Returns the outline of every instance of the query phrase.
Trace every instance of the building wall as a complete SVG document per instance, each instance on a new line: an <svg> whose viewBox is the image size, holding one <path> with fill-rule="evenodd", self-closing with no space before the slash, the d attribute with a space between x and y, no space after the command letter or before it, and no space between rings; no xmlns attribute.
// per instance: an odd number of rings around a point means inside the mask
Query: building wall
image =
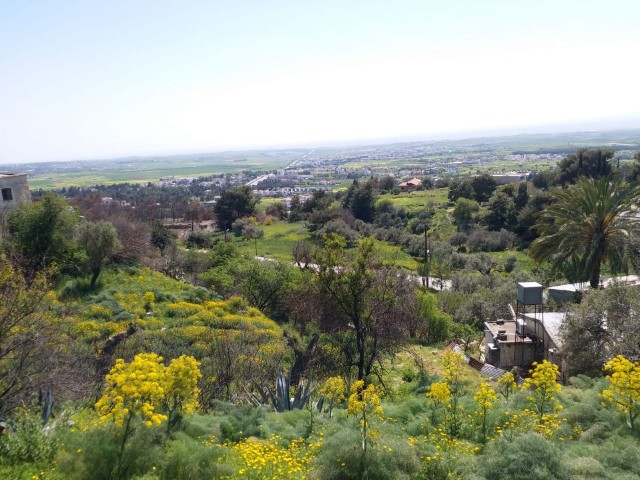
<svg viewBox="0 0 640 480"><path fill-rule="evenodd" d="M28 185L27 178L27 174L0 174L0 209L5 210L24 202L31 203L31 196Z"/></svg>

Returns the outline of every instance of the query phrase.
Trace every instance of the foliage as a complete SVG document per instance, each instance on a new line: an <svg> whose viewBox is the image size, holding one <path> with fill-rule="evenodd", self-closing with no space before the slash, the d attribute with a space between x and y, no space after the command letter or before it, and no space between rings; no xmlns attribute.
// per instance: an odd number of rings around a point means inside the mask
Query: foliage
<svg viewBox="0 0 640 480"><path fill-rule="evenodd" d="M10 235L10 244L20 256L22 264L28 273L45 269L53 265L64 267L72 265L74 261L74 255L73 234L79 219L78 214L66 203L62 197L47 192L38 202L31 204L22 204L16 209L11 210L7 217L8 230Z"/></svg>
<svg viewBox="0 0 640 480"><path fill-rule="evenodd" d="M251 397L257 405L271 405L275 412L284 412L296 409L303 409L307 404L314 389L310 387L310 380L306 385L301 381L292 400L290 396L290 381L291 375L285 377L283 371L279 369L276 379L276 386L273 393L268 386L261 387L260 385L254 382L254 384L260 395L260 399L254 396Z"/></svg>
<svg viewBox="0 0 640 480"><path fill-rule="evenodd" d="M495 390L487 383L483 381L473 398L479 409L479 413L482 422L481 435L482 443L486 443L487 423L487 415L488 411L498 399Z"/></svg>
<svg viewBox="0 0 640 480"><path fill-rule="evenodd" d="M571 376L582 373L592 376L602 375L602 367L609 358L619 355L623 355L629 358L637 358L640 354L640 293L635 287L618 284L614 284L605 289L585 292L579 305L570 305L561 329L564 350L567 358L568 372Z"/></svg>
<svg viewBox="0 0 640 480"><path fill-rule="evenodd" d="M598 288L602 265L608 263L613 272L623 270L630 260L628 248L633 226L631 220L634 216L628 214L629 206L637 196L637 192L622 184L603 177L598 179L588 178L580 178L576 184L555 194L555 203L543 211L538 218L536 228L541 236L532 243L529 249L530 256L539 263L548 259L556 270L573 258L577 268L575 281L588 280L592 288Z"/></svg>
<svg viewBox="0 0 640 480"><path fill-rule="evenodd" d="M254 212L257 201L253 194L250 186L243 186L225 190L221 194L214 208L217 219L218 227L222 230L229 229L234 221L242 217L250 216Z"/></svg>
<svg viewBox="0 0 640 480"><path fill-rule="evenodd" d="M367 454L369 445L380 435L379 431L371 428L371 420L374 419L382 420L384 412L380 402L380 398L376 386L372 384L365 385L364 380L357 380L351 385L350 394L348 401L347 413L357 418L360 424L361 442L362 450L363 478L367 478L368 466Z"/></svg>
<svg viewBox="0 0 640 480"><path fill-rule="evenodd" d="M557 447L536 433L525 433L510 441L503 440L495 443L491 448L491 454L483 465L484 474L488 480L559 480L568 479L568 473L561 459L560 453Z"/></svg>
<svg viewBox="0 0 640 480"><path fill-rule="evenodd" d="M640 363L631 361L621 355L618 355L605 364L604 369L608 374L606 378L609 382L609 387L602 391L603 405L612 405L615 409L624 413L629 428L633 430L635 421L640 413Z"/></svg>
<svg viewBox="0 0 640 480"><path fill-rule="evenodd" d="M335 376L327 379L318 391L318 392L328 403L328 408L329 418L331 418L334 405L343 401L347 398L344 395L346 387L343 378L339 376Z"/></svg>
<svg viewBox="0 0 640 480"><path fill-rule="evenodd" d="M29 284L20 270L12 265L4 255L0 255L0 417L4 417L16 406L27 403L30 396L34 395L38 390L54 380L54 374L58 381L59 391L64 391L67 369L65 365L68 356L62 353L65 338L61 323L55 312L55 296L49 290L49 281L44 273L38 273Z"/></svg>
<svg viewBox="0 0 640 480"><path fill-rule="evenodd" d="M574 154L569 155L558 164L557 183L561 185L565 185L569 183L574 183L581 177L588 177L593 178L606 177L611 173L612 169L610 161L614 155L613 149L581 149Z"/></svg>
<svg viewBox="0 0 640 480"><path fill-rule="evenodd" d="M117 427L123 427L127 423L128 430L132 418L137 415L141 416L146 427L157 425L167 420L167 416L158 412L165 395L164 384L165 380L165 368L162 364L162 358L153 353L136 355L131 363L126 363L123 359L118 359L105 380L106 384L105 393L98 401L95 406L100 415L101 421L113 421Z"/></svg>
<svg viewBox="0 0 640 480"><path fill-rule="evenodd" d="M558 366L544 359L541 363L534 362L531 366L535 367L529 371L530 375L522 385L522 389L528 392L527 399L533 406L539 417L541 422L543 421L543 416L550 412L555 412L561 410L562 406L558 399L557 394L561 393L562 387L557 381L559 373Z"/></svg>
<svg viewBox="0 0 640 480"><path fill-rule="evenodd" d="M280 436L273 436L267 440L261 440L250 438L242 441L231 446L231 451L239 457L239 466L235 474L230 478L260 480L266 478L276 478L285 480L302 479L308 478L311 460L314 458L315 452L322 444L321 440L309 443L304 439L295 439L285 446L281 446L282 440Z"/></svg>
<svg viewBox="0 0 640 480"><path fill-rule="evenodd" d="M498 381L499 387L499 392L504 396L505 400L508 400L510 395L514 393L517 388L517 384L515 380L514 374L510 372L507 372L500 377Z"/></svg>
<svg viewBox="0 0 640 480"><path fill-rule="evenodd" d="M151 244L155 247L160 251L161 256L164 256L165 251L175 240L175 238L171 231L160 221L155 221L152 223L151 238Z"/></svg>
<svg viewBox="0 0 640 480"><path fill-rule="evenodd" d="M89 268L92 274L91 283L92 289L101 271L104 261L116 253L121 246L115 228L111 223L104 221L98 222L82 222L78 227L76 233L76 240L78 244L85 252L88 258L88 262Z"/></svg>
<svg viewBox="0 0 640 480"><path fill-rule="evenodd" d="M0 434L0 462L12 465L18 465L22 463L32 463L44 466L53 459L59 447L59 443L56 438L43 432L41 416L23 407L15 417L10 430Z"/></svg>

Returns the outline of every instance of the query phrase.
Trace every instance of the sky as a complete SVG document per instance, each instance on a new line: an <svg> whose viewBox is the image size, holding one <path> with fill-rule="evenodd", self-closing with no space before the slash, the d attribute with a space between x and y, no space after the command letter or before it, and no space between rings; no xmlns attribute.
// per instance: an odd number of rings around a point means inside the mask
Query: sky
<svg viewBox="0 0 640 480"><path fill-rule="evenodd" d="M640 96L638 92L640 37L640 0L440 0L321 0L196 0L24 1L0 0L0 163L109 158L136 155L162 155L291 145L308 146L399 138L426 139L475 132L522 132L560 125L640 126Z"/></svg>

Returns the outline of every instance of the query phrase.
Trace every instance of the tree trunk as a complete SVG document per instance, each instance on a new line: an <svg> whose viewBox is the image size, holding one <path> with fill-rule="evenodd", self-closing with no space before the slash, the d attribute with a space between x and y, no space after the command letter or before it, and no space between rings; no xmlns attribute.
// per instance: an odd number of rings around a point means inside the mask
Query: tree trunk
<svg viewBox="0 0 640 480"><path fill-rule="evenodd" d="M92 269L92 276L90 284L91 289L93 289L99 276L101 271L100 268L96 268L98 269Z"/></svg>

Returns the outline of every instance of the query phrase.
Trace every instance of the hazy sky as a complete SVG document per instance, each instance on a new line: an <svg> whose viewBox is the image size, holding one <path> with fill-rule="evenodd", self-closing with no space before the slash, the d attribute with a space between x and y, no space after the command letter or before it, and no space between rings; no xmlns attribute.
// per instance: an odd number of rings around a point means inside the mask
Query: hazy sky
<svg viewBox="0 0 640 480"><path fill-rule="evenodd" d="M448 0L436 1L316 0L48 1L0 0L0 163L213 151L226 148L295 144L312 146L327 142L382 138L431 136L454 131L519 130L525 127L623 118L640 120L639 68L640 42L640 0Z"/></svg>

